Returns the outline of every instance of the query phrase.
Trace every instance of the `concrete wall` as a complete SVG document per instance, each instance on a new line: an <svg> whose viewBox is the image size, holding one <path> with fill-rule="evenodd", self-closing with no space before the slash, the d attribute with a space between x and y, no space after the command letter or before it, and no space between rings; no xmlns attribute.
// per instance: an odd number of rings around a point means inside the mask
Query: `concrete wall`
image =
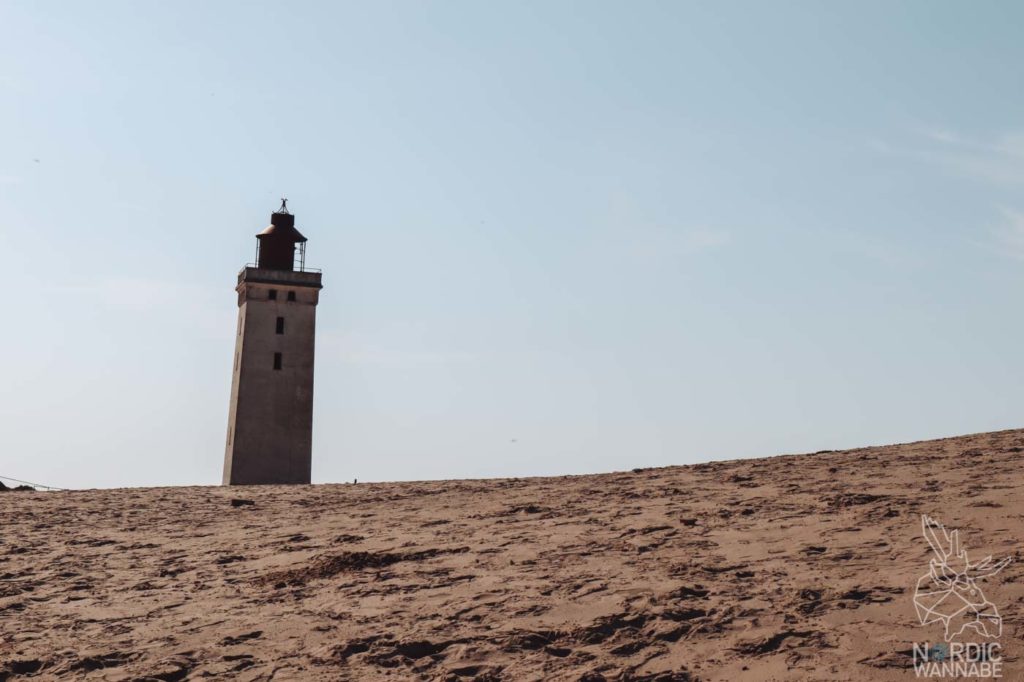
<svg viewBox="0 0 1024 682"><path fill-rule="evenodd" d="M273 272L248 267L241 275L238 287L239 313L223 480L224 484L260 484L309 483L311 467L315 314L320 285L318 272L312 282L309 273ZM276 334L277 317L284 318L284 334ZM274 353L281 353L281 369L274 370ZM276 301L269 298L270 290L277 290ZM288 292L295 292L296 301L288 301Z"/></svg>

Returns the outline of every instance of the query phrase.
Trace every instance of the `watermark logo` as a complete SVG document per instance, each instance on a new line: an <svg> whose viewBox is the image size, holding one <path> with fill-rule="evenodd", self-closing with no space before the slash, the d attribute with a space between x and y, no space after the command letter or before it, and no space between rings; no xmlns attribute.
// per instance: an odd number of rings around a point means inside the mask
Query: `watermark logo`
<svg viewBox="0 0 1024 682"><path fill-rule="evenodd" d="M1002 619L995 605L987 599L978 582L995 575L1011 562L1009 556L995 563L990 555L977 563L970 562L965 548L961 545L958 530L949 531L935 519L921 515L922 531L934 554L929 563L929 571L918 580L914 596L915 609L922 625L942 623L945 642L932 645L928 643L914 643L914 666L917 677L951 677L984 678L1002 677L1002 663L999 644L995 640L1002 635ZM968 638L982 641L963 641Z"/></svg>

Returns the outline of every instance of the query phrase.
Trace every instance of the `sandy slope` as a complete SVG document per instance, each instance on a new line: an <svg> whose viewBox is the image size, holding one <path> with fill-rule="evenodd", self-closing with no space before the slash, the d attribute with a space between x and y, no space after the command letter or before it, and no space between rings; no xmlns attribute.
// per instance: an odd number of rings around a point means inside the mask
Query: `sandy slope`
<svg viewBox="0 0 1024 682"><path fill-rule="evenodd" d="M986 584L985 594L1002 611L1006 679L1024 679L1021 655L1024 562L1018 556L1024 540L1024 431L1011 431L905 445L578 477L299 487L130 489L0 495L0 678L179 679L411 679L914 680L908 655L913 641L942 639L941 627L918 625L911 596L932 555L920 532L920 512L960 529L972 558L1013 555L1019 559ZM253 505L232 506L232 497L253 500Z"/></svg>

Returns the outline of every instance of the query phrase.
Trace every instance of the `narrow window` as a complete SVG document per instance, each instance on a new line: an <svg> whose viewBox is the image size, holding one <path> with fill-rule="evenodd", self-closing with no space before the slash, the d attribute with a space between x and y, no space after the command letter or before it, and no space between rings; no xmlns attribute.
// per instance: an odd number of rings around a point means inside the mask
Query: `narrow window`
<svg viewBox="0 0 1024 682"><path fill-rule="evenodd" d="M276 370L282 370L282 353L278 352L274 352L273 369Z"/></svg>
<svg viewBox="0 0 1024 682"><path fill-rule="evenodd" d="M276 317L276 334L280 335L284 334L284 317Z"/></svg>
<svg viewBox="0 0 1024 682"><path fill-rule="evenodd" d="M234 370L237 371L239 367L239 354L237 351L235 357Z"/></svg>
<svg viewBox="0 0 1024 682"><path fill-rule="evenodd" d="M277 300L277 290L275 289L270 289L268 292L268 300Z"/></svg>
<svg viewBox="0 0 1024 682"><path fill-rule="evenodd" d="M289 291L287 295L287 301L292 302L296 301L296 293L293 291Z"/></svg>

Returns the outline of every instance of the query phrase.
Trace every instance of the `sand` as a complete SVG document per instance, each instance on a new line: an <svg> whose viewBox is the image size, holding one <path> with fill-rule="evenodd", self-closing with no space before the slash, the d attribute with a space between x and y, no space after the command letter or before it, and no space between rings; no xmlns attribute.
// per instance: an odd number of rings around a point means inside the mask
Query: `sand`
<svg viewBox="0 0 1024 682"><path fill-rule="evenodd" d="M942 626L920 626L913 605L914 588L933 555L920 530L923 512L960 531L970 557L1016 557L1013 563L985 583L985 594L1003 616L1004 679L1024 679L1021 651L1024 560L1019 556L1024 536L1024 431L1008 431L912 444L575 477L243 488L204 487L0 493L0 679L35 679L444 680L913 680L912 643L942 641Z"/></svg>

